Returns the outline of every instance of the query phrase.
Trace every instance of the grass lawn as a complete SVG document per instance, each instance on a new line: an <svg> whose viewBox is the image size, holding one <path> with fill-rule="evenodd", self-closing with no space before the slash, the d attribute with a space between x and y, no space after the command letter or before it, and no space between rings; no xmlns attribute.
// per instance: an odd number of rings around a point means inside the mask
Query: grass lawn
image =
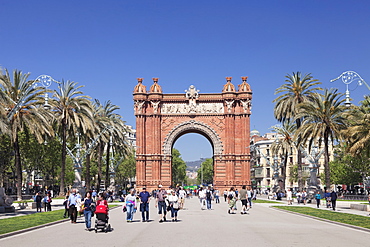
<svg viewBox="0 0 370 247"><path fill-rule="evenodd" d="M252 203L270 203L281 204L281 202L272 200L266 200L259 199L255 200L252 200Z"/></svg>
<svg viewBox="0 0 370 247"><path fill-rule="evenodd" d="M30 202L34 202L34 200L23 200L21 201L13 201L13 203L25 203L28 202L26 203Z"/></svg>
<svg viewBox="0 0 370 247"><path fill-rule="evenodd" d="M343 213L331 211L319 209L307 207L289 206L273 206L276 208L299 213L316 217L333 221L347 224L362 227L369 229L370 229L370 217L363 216L345 213Z"/></svg>
<svg viewBox="0 0 370 247"><path fill-rule="evenodd" d="M63 217L64 209L60 209L62 210L58 210L47 212L30 214L30 215L21 216L17 216L4 219L0 219L0 234L3 234L32 227L42 225L48 223L53 222L64 219ZM114 207L119 205L110 204L109 207L110 208Z"/></svg>

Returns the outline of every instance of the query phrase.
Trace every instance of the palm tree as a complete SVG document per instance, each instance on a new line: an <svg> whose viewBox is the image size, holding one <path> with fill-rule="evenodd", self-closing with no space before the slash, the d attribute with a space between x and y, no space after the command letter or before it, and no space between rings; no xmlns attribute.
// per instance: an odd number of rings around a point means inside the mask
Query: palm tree
<svg viewBox="0 0 370 247"><path fill-rule="evenodd" d="M51 118L51 114L43 108L44 98L42 95L46 92L42 87L35 87L36 82L27 80L30 74L28 73L25 74L20 71L16 70L13 71L13 81L7 69L1 71L0 80L1 89L0 92L1 103L4 107L7 119L4 120L4 114L2 118L1 131L5 130L4 122L6 122L8 133L13 146L15 157L15 164L17 188L17 196L18 200L22 200L22 170L20 149L19 142L19 132L23 131L27 129L33 134L34 134L38 142L44 142L44 134L51 135L53 132L49 121Z"/></svg>
<svg viewBox="0 0 370 247"><path fill-rule="evenodd" d="M65 186L65 176L66 154L67 137L68 133L72 133L72 137L76 132L81 131L85 132L93 127L93 120L92 122L93 115L91 102L89 96L83 95L83 91L78 91L84 86L77 86L77 82L67 81L62 81L58 86L58 90L54 92L53 98L50 103L55 114L55 120L57 124L62 141L62 152L60 182L60 194L64 196Z"/></svg>
<svg viewBox="0 0 370 247"><path fill-rule="evenodd" d="M95 105L96 113L95 120L97 125L101 130L108 129L110 130L101 136L100 144L100 148L98 151L99 155L98 162L98 170L101 172L98 172L98 182L100 186L102 172L101 171L101 162L103 151L106 146L106 161L105 184L106 189L109 182L109 171L110 155L111 149L114 145L117 151L122 152L122 156L128 153L128 146L126 140L125 133L127 132L126 128L125 123L121 118L122 117L118 114L114 112L120 108L116 105L112 104L111 101L108 101L103 104L101 104L99 100L95 100Z"/></svg>
<svg viewBox="0 0 370 247"><path fill-rule="evenodd" d="M281 149L282 153L283 161L282 174L282 178L284 189L286 188L286 182L288 157L290 152L293 147L297 147L295 145L294 138L294 134L296 130L296 125L293 124L289 121L285 121L281 127L277 126L273 127L277 134L281 136L282 137L278 139L278 141L273 143L271 147L271 149L272 153L277 154L278 154Z"/></svg>
<svg viewBox="0 0 370 247"><path fill-rule="evenodd" d="M341 131L346 128L346 119L343 114L343 113L347 108L342 104L345 100L341 98L344 94L337 93L337 89L325 89L323 96L315 92L315 94L311 101L299 104L299 112L296 117L304 119L302 126L297 131L296 137L301 137L304 141L309 143L309 150L314 142L318 142L319 145L324 144L324 156L325 182L326 188L330 188L329 150L329 140L333 146L334 141L339 139Z"/></svg>
<svg viewBox="0 0 370 247"><path fill-rule="evenodd" d="M298 109L298 104L311 101L313 95L315 91L322 90L320 87L315 87L322 83L317 81L319 80L313 78L311 74L307 74L302 77L301 72L293 73L294 74L285 76L286 78L285 83L280 87L276 89L275 94L283 94L276 98L273 102L275 102L274 113L275 118L280 122L284 122L288 120L296 123L297 130L301 126L302 120L301 118L297 117ZM298 184L299 190L302 190L303 185L302 180L302 153L298 148L297 152L298 168ZM299 143L302 140L298 140Z"/></svg>
<svg viewBox="0 0 370 247"><path fill-rule="evenodd" d="M349 127L342 132L348 142L348 149L349 153L353 155L357 155L361 153L364 149L370 149L370 96L366 96L364 100L359 107L353 105L351 110L347 112L346 117L348 117L349 123Z"/></svg>

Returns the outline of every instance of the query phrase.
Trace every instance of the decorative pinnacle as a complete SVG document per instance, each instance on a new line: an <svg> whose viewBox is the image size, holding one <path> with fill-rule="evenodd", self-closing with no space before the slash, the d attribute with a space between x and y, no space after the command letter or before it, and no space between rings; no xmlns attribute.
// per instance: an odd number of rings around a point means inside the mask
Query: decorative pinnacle
<svg viewBox="0 0 370 247"><path fill-rule="evenodd" d="M226 81L229 82L231 82L232 78L233 77L226 77Z"/></svg>
<svg viewBox="0 0 370 247"><path fill-rule="evenodd" d="M159 78L152 78L154 83L157 83Z"/></svg>
<svg viewBox="0 0 370 247"><path fill-rule="evenodd" d="M248 78L247 76L243 76L245 77L241 77L243 82L246 82Z"/></svg>
<svg viewBox="0 0 370 247"><path fill-rule="evenodd" d="M142 83L142 82L144 78L137 78L138 83Z"/></svg>

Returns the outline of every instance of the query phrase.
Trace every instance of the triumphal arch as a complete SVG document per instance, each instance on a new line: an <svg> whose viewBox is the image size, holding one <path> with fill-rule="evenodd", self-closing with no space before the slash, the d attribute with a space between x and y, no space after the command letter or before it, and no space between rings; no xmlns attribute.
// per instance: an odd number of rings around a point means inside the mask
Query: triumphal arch
<svg viewBox="0 0 370 247"><path fill-rule="evenodd" d="M226 77L226 82L221 93L202 93L192 84L184 93L174 94L164 94L161 87L158 83L158 78L153 78L153 84L148 92L143 84L143 79L139 77L133 93L136 122L136 141L137 145L136 156L136 183L139 188L145 186L150 189L156 188L160 184L167 186L171 186L171 150L176 140L181 136L188 133L198 133L207 138L213 147L214 173L214 185L220 189L232 186L250 185L250 154L249 150L250 140L250 123L252 92L250 86L247 82L247 77L243 77L237 91L231 81L232 77Z"/></svg>

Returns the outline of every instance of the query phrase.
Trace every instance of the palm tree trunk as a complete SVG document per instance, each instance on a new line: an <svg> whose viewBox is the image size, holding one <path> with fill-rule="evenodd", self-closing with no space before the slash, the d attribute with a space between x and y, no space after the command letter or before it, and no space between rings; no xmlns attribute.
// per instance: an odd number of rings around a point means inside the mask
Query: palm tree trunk
<svg viewBox="0 0 370 247"><path fill-rule="evenodd" d="M90 169L91 157L89 153L86 157L85 170L86 168L85 172L85 176L86 184L87 191L89 191L91 188L91 178Z"/></svg>
<svg viewBox="0 0 370 247"><path fill-rule="evenodd" d="M102 157L104 149L104 144L101 140L98 146L98 158L97 162L98 168L98 176L97 183L96 187L98 191L100 190L100 186L102 177Z"/></svg>
<svg viewBox="0 0 370 247"><path fill-rule="evenodd" d="M298 190L301 191L303 190L302 171L302 153L299 147L299 146L297 146L297 164L298 172L297 170L298 180ZM301 119L297 119L296 121L297 131L300 128L301 124ZM298 145L299 145L300 144L300 140L298 140Z"/></svg>
<svg viewBox="0 0 370 247"><path fill-rule="evenodd" d="M90 154L88 154L86 155L85 172L85 183L86 183L85 185L88 192L91 188L91 179L90 168L91 158ZM88 142L86 139L85 144L86 142L86 147L88 147Z"/></svg>
<svg viewBox="0 0 370 247"><path fill-rule="evenodd" d="M287 150L284 154L284 159L283 168L282 175L284 190L286 189L286 184L287 170L288 156L288 152Z"/></svg>
<svg viewBox="0 0 370 247"><path fill-rule="evenodd" d="M105 180L105 184L106 190L110 184L109 173L110 172L109 169L109 160L110 148L111 146L109 141L107 144L106 160L106 169Z"/></svg>
<svg viewBox="0 0 370 247"><path fill-rule="evenodd" d="M330 189L331 182L330 180L330 176L329 159L329 137L328 130L326 130L324 134L324 150L325 148L324 155L324 159L325 177L325 181L326 189Z"/></svg>
<svg viewBox="0 0 370 247"><path fill-rule="evenodd" d="M65 194L65 173L66 155L66 132L67 126L65 118L62 121L62 155L61 164L60 183L60 193L59 191L60 196L64 196Z"/></svg>
<svg viewBox="0 0 370 247"><path fill-rule="evenodd" d="M18 134L16 134L15 140L13 144L15 155L15 162L16 178L17 196L17 200L20 201L22 200L22 168L20 155L20 151L18 139Z"/></svg>

